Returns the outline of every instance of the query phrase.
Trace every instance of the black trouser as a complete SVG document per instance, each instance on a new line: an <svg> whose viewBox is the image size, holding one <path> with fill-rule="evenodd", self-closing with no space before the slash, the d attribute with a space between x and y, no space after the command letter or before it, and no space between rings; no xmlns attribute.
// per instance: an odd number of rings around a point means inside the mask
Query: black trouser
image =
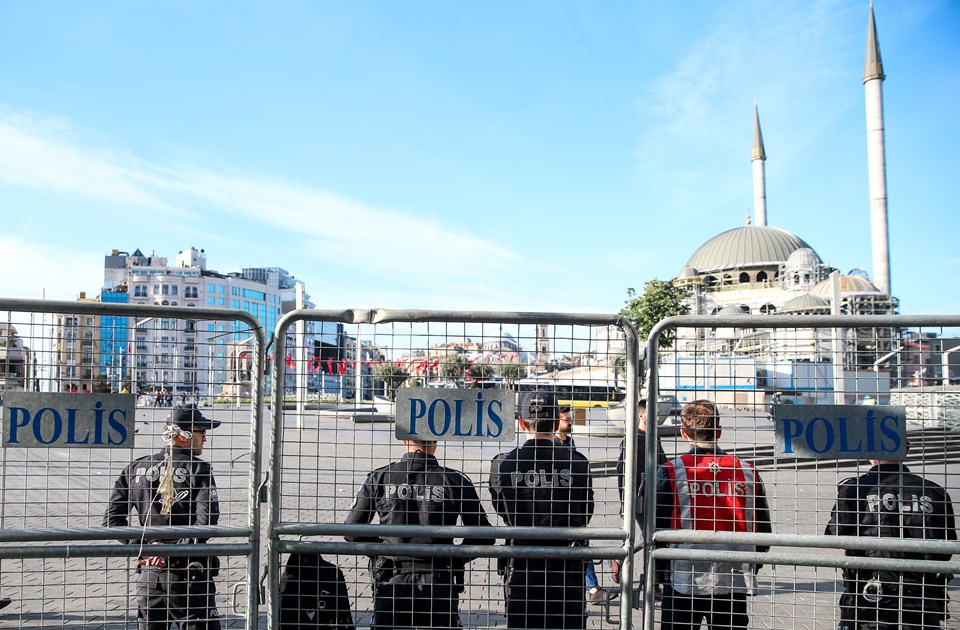
<svg viewBox="0 0 960 630"><path fill-rule="evenodd" d="M945 587L932 585L903 585L902 590L899 585L886 583L882 584L883 594L877 601L871 601L862 596L862 587L855 591L860 584L851 582L846 585L848 591L842 594L839 601L841 620L837 626L838 630L939 630L945 616Z"/></svg>
<svg viewBox="0 0 960 630"><path fill-rule="evenodd" d="M396 628L460 628L458 592L452 574L449 570L431 572L406 572L401 570L387 580L377 586L374 603L374 616L373 627L378 630L386 630Z"/></svg>
<svg viewBox="0 0 960 630"><path fill-rule="evenodd" d="M585 611L585 576L586 566L583 560L525 559L519 558L511 561L506 577L505 595L506 597L507 628L547 629L584 629L586 624Z"/></svg>
<svg viewBox="0 0 960 630"><path fill-rule="evenodd" d="M749 620L746 609L746 595L742 593L730 593L719 595L688 595L677 592L671 586L666 585L661 605L661 630L697 630L705 620L711 630L738 628L748 628Z"/></svg>
<svg viewBox="0 0 960 630"><path fill-rule="evenodd" d="M221 630L221 625L215 600L216 588L211 578L190 580L190 571L186 569L142 568L137 578L138 630L169 630L172 622L177 622L179 630Z"/></svg>

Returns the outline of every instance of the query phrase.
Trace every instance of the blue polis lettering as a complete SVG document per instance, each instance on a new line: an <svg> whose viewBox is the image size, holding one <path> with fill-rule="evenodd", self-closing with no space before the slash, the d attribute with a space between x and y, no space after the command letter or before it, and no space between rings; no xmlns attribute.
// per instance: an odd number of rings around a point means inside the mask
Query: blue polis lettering
<svg viewBox="0 0 960 630"><path fill-rule="evenodd" d="M93 440L89 428L82 437L78 437L78 408L67 408L65 421L57 409L47 407L39 410L32 417L29 409L18 407L9 408L10 416L9 431L9 444L20 444L19 429L31 431L37 442L46 445L60 443L66 427L66 438L62 443L71 445L104 444L104 415L106 410L102 409L102 402L96 401L94 412ZM126 417L126 412L117 408L109 412L106 422L113 431L106 436L106 445L121 445L127 440L127 430L123 423ZM45 424L43 416L50 416Z"/></svg>
<svg viewBox="0 0 960 630"><path fill-rule="evenodd" d="M854 454L878 451L876 439L880 437L880 452L894 453L901 449L902 443L899 432L900 418L893 416L875 417L873 410L866 412L865 427L866 445L861 439L855 444L848 443L849 433L848 429L849 417L838 417L835 422L825 418L813 418L805 427L801 421L792 417L783 419L784 433L784 454L795 453L794 440L799 438L811 451L818 453L833 452Z"/></svg>
<svg viewBox="0 0 960 630"><path fill-rule="evenodd" d="M409 434L418 435L417 425L419 420L425 417L429 429L433 436L445 436L453 422L453 436L497 437L503 432L502 402L498 400L484 401L482 392L478 392L476 403L476 425L465 421L461 400L455 400L452 408L446 400L436 399L428 407L424 399L410 398L411 407L409 427ZM442 425L438 428L438 408L442 408Z"/></svg>

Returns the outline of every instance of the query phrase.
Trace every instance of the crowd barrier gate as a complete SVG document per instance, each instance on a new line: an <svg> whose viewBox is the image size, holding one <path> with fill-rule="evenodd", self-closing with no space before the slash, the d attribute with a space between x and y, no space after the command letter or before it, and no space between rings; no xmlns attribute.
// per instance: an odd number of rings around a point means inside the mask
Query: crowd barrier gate
<svg viewBox="0 0 960 630"><path fill-rule="evenodd" d="M960 316L745 315L739 316L684 316L665 319L653 328L646 345L648 414L654 415L664 396L676 396L681 405L703 397L720 404L723 430L719 447L754 464L764 482L773 513L773 534L745 534L654 529L654 493L644 493L645 606L654 607L654 565L657 560L726 560L763 565L757 595L747 598L752 627L831 629L838 627L839 568L856 568L960 574L960 563L844 556L846 549L949 554L960 552L960 543L954 541L856 538L824 535L839 481L864 473L870 465L853 458L817 459L787 456L776 451L770 400L779 391L783 405L888 405L906 408L907 437L912 443L906 462L911 470L946 488L955 503L960 494L960 441L954 431L960 412L960 389L951 375L949 355L952 350L942 345L944 337L955 337L960 323ZM770 545L769 553L671 548L668 543ZM687 443L676 436L676 427L657 428L668 456L688 451ZM946 627L960 627L956 584L947 585L954 600ZM648 440L646 475L654 475L652 457L653 440ZM655 620L653 614L644 619L644 629L653 629ZM663 338L672 339L670 348L661 348ZM826 450L826 437L817 447Z"/></svg>
<svg viewBox="0 0 960 630"><path fill-rule="evenodd" d="M139 395L134 449L0 448L0 595L14 598L0 619L17 627L130 627L136 612L132 583L139 547L111 542L124 533L150 538L170 535L170 530L106 530L100 523L113 480L128 462L159 447L159 428L169 409L157 405L158 392L197 404L224 424L209 434L204 458L211 462L220 490L223 515L219 527L184 528L183 535L210 537L207 546L179 545L172 554L217 555L225 560L217 597L226 627L277 627L283 557L293 551L321 552L344 569L358 627L369 626L372 601L365 555L393 551L389 546L345 543L343 535L410 532L377 525L347 527L342 521L368 471L399 458L401 448L393 433L391 389L380 377L405 379L394 386L525 389L533 375L569 372L577 446L591 461L598 508L589 528L543 534L589 538L590 548L564 549L564 555L602 561L618 558L643 588L635 592L631 579L613 587L607 562L595 562L601 585L621 592L614 605L590 610L589 627L654 628L661 614L654 596L654 563L659 559L728 559L763 564L756 595L748 599L752 627L836 628L840 567L862 567L960 573L960 563L846 558L844 549L958 552L958 542L855 539L823 536L839 480L862 472L856 459L793 459L776 452L768 403L775 392L792 405L877 403L907 408L910 468L959 495L960 397L944 338L956 337L960 316L791 316L679 317L661 321L647 340L645 391L649 417L665 420L648 431L661 439L669 457L687 450L671 417L677 407L701 397L719 402L724 425L720 446L755 464L764 482L774 515L773 535L653 530L653 492L642 495L644 529L621 516L613 469L622 436L636 430L637 385L637 339L632 327L615 315L586 315L367 310L302 310L285 315L268 343L255 317L233 310L100 303L0 299L4 388L45 392L110 388ZM451 547L402 548L405 555L476 556L460 608L465 627L503 626L503 597L495 559L557 551L499 546L474 549ZM492 524L497 524L485 483L489 458L521 441L509 443L445 444L437 454L443 464L460 469L474 481ZM769 553L688 550L666 547L671 542L771 544ZM261 547L262 471L268 474L266 545ZM495 525L489 533L498 538L541 535ZM269 449L262 448L263 408L271 413ZM624 514L632 514L635 480L628 474ZM484 533L461 527L442 533L457 537ZM616 401L603 388L612 378L622 393ZM663 335L675 336L672 349L659 348ZM627 471L637 455L627 440ZM10 366L16 356L27 357L17 372ZM385 362L400 370L376 373ZM655 474L648 451L646 476ZM960 627L953 615L945 627Z"/></svg>
<svg viewBox="0 0 960 630"><path fill-rule="evenodd" d="M496 558L559 556L591 559L605 587L611 587L608 559L624 560L629 576L635 519L621 516L614 468L623 431L636 431L636 415L623 410L636 408L638 387L636 368L638 341L631 325L616 315L529 314L480 312L377 310L302 310L289 313L278 323L273 345L275 355L287 358L273 363L273 401L284 400L284 405L274 405L270 442L270 498L268 504L268 615L271 627L277 627L281 570L285 554L296 552L320 553L343 571L357 625L364 628L371 623L372 595L366 556L399 554L405 556L478 557L469 567L459 609L464 627L475 628L504 626L502 582L496 571ZM492 527L432 529L430 533L458 538L483 535L497 538L500 545L479 547L345 542L344 535L425 535L421 526L344 525L345 518L367 473L400 457L404 449L394 433L392 394L376 379L377 370L393 370L401 373L394 385L478 390L488 386L519 391L527 387L558 388L559 398L572 397L576 447L590 459L595 491L595 512L589 527L560 529L496 527L499 521L491 506L487 483L490 458L525 441L521 434L504 443L442 441L436 455L441 464L464 472L475 484ZM558 358L571 373L580 373L580 390L562 394L564 382L528 378L548 356ZM621 591L623 605L615 619L609 607L591 609L593 622L632 627L631 586L628 579ZM525 538L589 538L590 547L503 547L502 539L517 536ZM616 435L590 434L591 420L618 412L620 420L611 423ZM615 372L623 396L601 391ZM304 347L311 334L325 339L315 348ZM628 489L626 514L633 514L632 490ZM629 464L636 454L630 440Z"/></svg>
<svg viewBox="0 0 960 630"><path fill-rule="evenodd" d="M237 310L92 302L0 299L0 370L4 397L15 397L17 392L60 393L76 398L78 407L107 391L137 397L133 436L127 447L95 448L58 441L70 428L47 412L37 428L46 448L11 446L14 419L7 407L1 431L5 447L0 449L0 596L14 600L0 612L0 626L23 628L77 627L126 628L136 625L135 578L140 544L117 544L119 538L148 540L172 536L210 539L207 544L167 545L164 552L174 556L219 556L222 564L218 579L218 605L225 626L257 628L259 621L260 507L262 376L268 373L265 357L266 335L255 317ZM211 463L219 491L221 516L217 527L140 528L133 513L128 528L105 528L101 523L115 479L132 459L160 450L162 426L173 404L198 403L203 413L223 423L208 433L203 458ZM78 443L92 438L73 436Z"/></svg>

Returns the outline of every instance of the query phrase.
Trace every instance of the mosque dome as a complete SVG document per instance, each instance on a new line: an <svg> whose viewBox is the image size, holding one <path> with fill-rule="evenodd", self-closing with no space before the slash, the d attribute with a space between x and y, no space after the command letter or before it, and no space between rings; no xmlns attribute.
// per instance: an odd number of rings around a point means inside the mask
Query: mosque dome
<svg viewBox="0 0 960 630"><path fill-rule="evenodd" d="M870 280L864 277L856 275L841 275L839 278L839 290L842 295L857 294L883 294ZM820 296L830 297L833 293L832 282L829 277L819 283L810 290L810 294Z"/></svg>
<svg viewBox="0 0 960 630"><path fill-rule="evenodd" d="M740 304L735 305L729 305L722 308L717 312L717 316L745 315L751 314L747 306Z"/></svg>
<svg viewBox="0 0 960 630"><path fill-rule="evenodd" d="M697 249L686 263L686 267L692 267L702 274L719 272L734 269L771 266L777 267L787 261L791 254L797 250L807 248L819 264L819 258L806 242L785 230L768 226L749 225L729 230L712 238Z"/></svg>
<svg viewBox="0 0 960 630"><path fill-rule="evenodd" d="M781 307L780 312L784 314L797 313L820 314L828 314L830 310L830 306L827 300L817 296L808 294L804 294L788 301Z"/></svg>
<svg viewBox="0 0 960 630"><path fill-rule="evenodd" d="M813 250L808 247L803 247L793 251L786 260L785 267L787 273L800 270L817 268L822 262L817 254Z"/></svg>

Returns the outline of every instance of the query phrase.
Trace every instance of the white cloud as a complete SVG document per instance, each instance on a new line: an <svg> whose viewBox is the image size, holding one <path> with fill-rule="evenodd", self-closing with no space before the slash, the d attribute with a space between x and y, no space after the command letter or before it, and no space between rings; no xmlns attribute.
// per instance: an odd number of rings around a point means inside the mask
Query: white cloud
<svg viewBox="0 0 960 630"><path fill-rule="evenodd" d="M0 249L3 253L4 266L3 297L9 298L63 300L75 300L82 290L91 298L99 292L103 274L103 253L99 251L87 251L27 241L8 235L0 235Z"/></svg>
<svg viewBox="0 0 960 630"><path fill-rule="evenodd" d="M73 145L55 137L65 130L60 120L46 121L20 114L0 120L0 180L9 184L34 188L47 188L144 207L167 208L165 204L143 186L152 179L140 164L119 153Z"/></svg>
<svg viewBox="0 0 960 630"><path fill-rule="evenodd" d="M812 145L824 143L818 134L863 96L857 82L845 83L850 72L855 75L862 58L867 16L865 6L858 11L832 0L809 3L742 3L718 5L712 16L713 28L684 58L651 85L638 104L639 114L647 123L636 152L640 176L655 172L661 193L677 198L711 203L743 195L750 187L744 184L752 137L752 99L757 96L766 142L775 134L782 141L774 147L779 165L788 165L794 155L803 154ZM851 25L862 17L862 37L851 37Z"/></svg>
<svg viewBox="0 0 960 630"><path fill-rule="evenodd" d="M241 177L211 172L188 165L169 165L146 162L123 152L72 142L69 126L63 120L0 113L0 181L6 185L44 189L94 198L123 206L129 210L156 209L195 221L179 221L181 231L188 231L205 222L216 223L219 237L264 246L257 238L267 230L280 230L285 236L276 246L298 251L355 273L359 272L383 280L395 279L401 266L406 280L420 282L429 288L448 287L456 281L496 284L503 273L522 263L522 256L500 243L479 238L463 230L395 210L371 207L322 190L264 177Z"/></svg>

